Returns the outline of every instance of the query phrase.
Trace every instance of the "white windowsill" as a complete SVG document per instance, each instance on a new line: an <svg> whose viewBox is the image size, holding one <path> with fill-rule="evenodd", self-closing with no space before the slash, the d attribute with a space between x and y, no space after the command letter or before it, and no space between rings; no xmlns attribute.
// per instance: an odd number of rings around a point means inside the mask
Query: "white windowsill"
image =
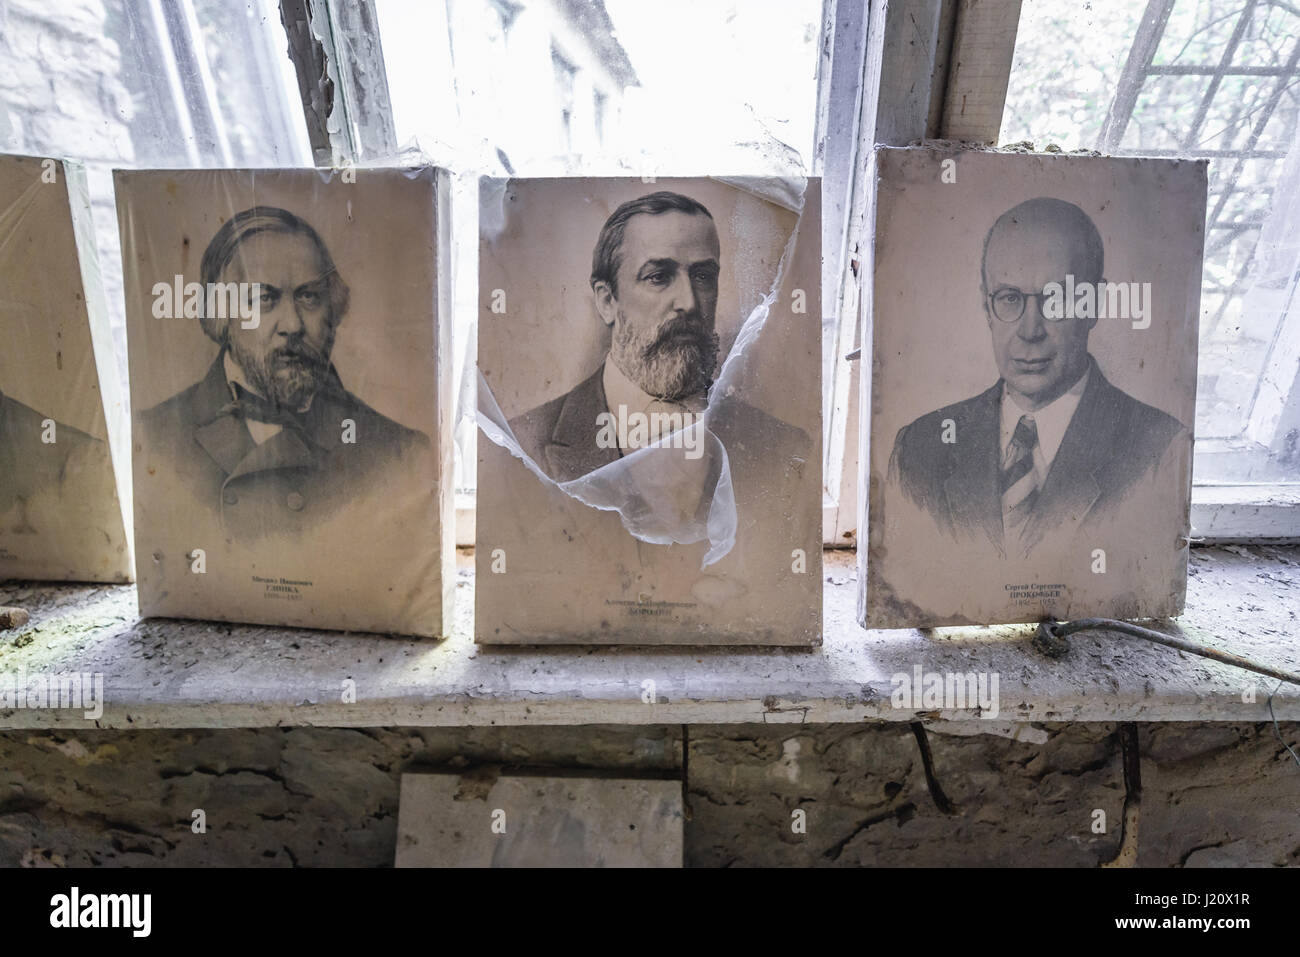
<svg viewBox="0 0 1300 957"><path fill-rule="evenodd" d="M99 722L85 720L80 710L0 710L0 728L256 727L282 725L355 726L798 723L916 720L918 712L891 707L892 675L903 671L998 673L1001 711L995 721L975 721L973 729L994 731L1012 721L1268 721L1267 697L1277 682L1259 678L1254 704L1241 701L1249 673L1123 636L1077 635L1065 661L1048 660L1030 647L1031 626L921 631L862 631L855 622L856 580L853 552L825 552L825 643L813 651L566 648L491 650L472 643L472 556L461 552L458 631L443 642L205 622L137 619L134 588L0 583L0 604L22 604L33 621L19 632L0 632L0 673L103 672L106 704ZM1178 625L1201 641L1296 672L1300 664L1300 548L1235 547L1194 549L1187 611ZM1273 701L1278 720L1300 720L1300 688L1284 686ZM976 714L962 711L920 715L927 720L968 723ZM342 702L343 679L356 681L356 704ZM642 701L646 681L655 682L656 704ZM19 635L33 638L22 648L14 643Z"/></svg>
<svg viewBox="0 0 1300 957"><path fill-rule="evenodd" d="M1210 543L1231 542L1300 542L1300 485L1292 484L1196 485L1193 490L1191 515L1194 540Z"/></svg>

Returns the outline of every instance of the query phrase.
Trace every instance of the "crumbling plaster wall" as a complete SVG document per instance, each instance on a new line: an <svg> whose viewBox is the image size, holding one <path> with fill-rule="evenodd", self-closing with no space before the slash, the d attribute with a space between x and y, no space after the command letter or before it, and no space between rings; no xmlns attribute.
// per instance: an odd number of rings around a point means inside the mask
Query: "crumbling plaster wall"
<svg viewBox="0 0 1300 957"><path fill-rule="evenodd" d="M3 732L0 736L0 865L392 865L395 844L400 776L404 771L465 769L487 765L588 769L604 775L630 769L681 776L682 727L590 727L356 730L316 728L173 731ZM1124 786L1115 725L1048 725L1042 744L988 735L925 734L934 774L928 782L917 736L909 725L741 726L687 728L689 813L685 828L688 866L1003 865L1095 866L1117 852ZM1279 743L1271 725L1141 725L1143 789L1138 860L1141 865L1300 865L1300 769ZM193 810L203 809L207 833L192 832ZM1098 808L1105 813L1106 833L1094 833ZM1300 727L1282 725L1287 742L1294 742Z"/></svg>

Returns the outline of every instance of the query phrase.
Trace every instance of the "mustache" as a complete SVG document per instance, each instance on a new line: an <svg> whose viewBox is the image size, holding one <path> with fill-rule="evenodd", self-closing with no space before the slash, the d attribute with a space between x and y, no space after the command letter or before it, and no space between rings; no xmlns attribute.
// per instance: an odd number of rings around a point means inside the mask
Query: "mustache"
<svg viewBox="0 0 1300 957"><path fill-rule="evenodd" d="M298 362L313 368L322 370L328 368L329 361L328 354L301 339L292 339L274 349L266 356L267 365L272 365L279 361L289 360Z"/></svg>
<svg viewBox="0 0 1300 957"><path fill-rule="evenodd" d="M696 345L707 348L711 343L711 334L704 324L700 315L696 313L683 316L667 323L656 337L646 348L644 353L648 358L668 349L678 348L680 344L672 341L682 336L693 340Z"/></svg>

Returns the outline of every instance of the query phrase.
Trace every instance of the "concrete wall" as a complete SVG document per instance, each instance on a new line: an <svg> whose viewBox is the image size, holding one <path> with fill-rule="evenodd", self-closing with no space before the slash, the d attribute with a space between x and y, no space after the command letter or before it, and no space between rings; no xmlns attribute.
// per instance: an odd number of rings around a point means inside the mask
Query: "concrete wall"
<svg viewBox="0 0 1300 957"><path fill-rule="evenodd" d="M491 765L588 769L604 774L630 769L680 774L684 730L675 726L360 730L312 728L200 731L6 732L0 735L0 865L391 865L394 856L400 774L409 770L457 770ZM1116 853L1125 791L1114 725L1048 725L1043 743L928 732L934 783L928 783L917 738L910 726L741 726L687 729L689 782L685 861L691 866L1000 865L1094 866ZM1299 768L1278 742L1271 725L1143 725L1141 729L1143 790L1138 863L1145 866L1300 865ZM192 811L205 811L207 833L192 833ZM1095 809L1105 811L1107 831L1094 834ZM806 833L792 830L796 809L805 811ZM1291 723L1282 732L1293 743L1300 728Z"/></svg>
<svg viewBox="0 0 1300 957"><path fill-rule="evenodd" d="M137 109L124 80L121 49L108 34L110 5L99 0L71 0L54 12L45 0L0 0L0 123L0 152L72 158L87 164L96 232L98 257L115 345L120 392L126 397L127 368L120 257L111 182L111 167L134 165L135 151L130 125Z"/></svg>
<svg viewBox="0 0 1300 957"><path fill-rule="evenodd" d="M0 139L7 151L76 156L105 163L130 162L134 154L128 125L134 111L130 95L121 78L121 55L117 44L106 35L107 7L98 0L76 0L61 4L56 16L42 0L3 0L0 4L0 60L7 66L0 74Z"/></svg>

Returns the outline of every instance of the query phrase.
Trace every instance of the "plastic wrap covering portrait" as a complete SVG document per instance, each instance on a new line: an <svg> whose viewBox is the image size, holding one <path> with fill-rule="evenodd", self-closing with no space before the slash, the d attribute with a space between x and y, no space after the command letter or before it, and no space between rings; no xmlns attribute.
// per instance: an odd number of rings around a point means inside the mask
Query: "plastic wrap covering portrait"
<svg viewBox="0 0 1300 957"><path fill-rule="evenodd" d="M480 374L476 606L476 639L484 644L817 645L821 641L820 180L559 178L482 181L478 356Z"/></svg>
<svg viewBox="0 0 1300 957"><path fill-rule="evenodd" d="M877 149L872 371L864 398L870 453L862 458L861 486L869 521L869 548L859 549L862 619L869 628L1029 622L1049 618L1172 616L1181 613L1186 589L1199 303L1207 186L1205 161L1004 154L985 150Z"/></svg>
<svg viewBox="0 0 1300 957"><path fill-rule="evenodd" d="M126 474L127 436L124 407L119 393L111 335L94 246L90 204L82 167L51 158L0 156L0 369L0 578L122 583L132 580L132 560L126 512L130 484Z"/></svg>
<svg viewBox="0 0 1300 957"><path fill-rule="evenodd" d="M329 170L116 171L115 178L123 254L134 430L135 526L139 550L139 599L142 614L432 636L449 633L453 584L450 358L444 173L423 167Z"/></svg>

